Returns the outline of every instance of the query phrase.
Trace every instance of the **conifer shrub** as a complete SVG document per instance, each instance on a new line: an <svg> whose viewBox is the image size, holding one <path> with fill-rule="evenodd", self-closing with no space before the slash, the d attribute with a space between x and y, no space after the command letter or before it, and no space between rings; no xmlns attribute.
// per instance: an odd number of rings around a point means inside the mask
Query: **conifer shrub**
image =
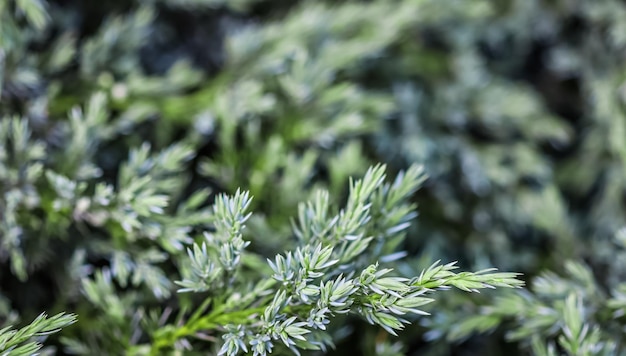
<svg viewBox="0 0 626 356"><path fill-rule="evenodd" d="M310 1L218 0L144 0L93 2L9 0L0 4L0 355L63 354L108 355L321 353L378 355L505 354L622 355L626 288L623 281L626 238L624 206L626 5L618 0L583 1L487 0Z"/></svg>

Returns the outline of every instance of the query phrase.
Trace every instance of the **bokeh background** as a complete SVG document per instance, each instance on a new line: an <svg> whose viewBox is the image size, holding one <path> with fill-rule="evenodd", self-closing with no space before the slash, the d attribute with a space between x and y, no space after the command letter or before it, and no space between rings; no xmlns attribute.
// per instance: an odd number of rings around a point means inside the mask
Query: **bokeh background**
<svg viewBox="0 0 626 356"><path fill-rule="evenodd" d="M43 0L0 1L0 326L28 321L43 310L78 312L80 322L49 340L49 354L124 354L138 325L137 308L166 308L176 304L172 281L178 278L169 256L203 229L212 196L248 188L254 197L253 216L247 234L255 251L268 257L294 246L289 220L316 187L327 187L337 203L346 197L348 176L361 176L369 166L382 161L393 174L415 163L423 164L429 177L414 199L420 211L402 248L410 254L398 270L411 275L438 259L458 262L464 270L492 268L523 273L529 289L500 300L495 292L469 296L451 291L428 308L432 316L418 319L396 339L356 319L346 319L334 330L338 353L355 352L366 355L536 355L544 343L557 345L563 330L562 301L572 292L579 298L582 321L599 335L590 345L619 354L624 327L626 256L624 252L626 217L626 2L619 0L383 0L361 1L174 0L91 1ZM95 280L101 294L116 296L119 315L81 293L87 280ZM113 269L113 282L93 272L104 267ZM168 205L152 199L157 193L169 197ZM134 177L146 177L146 183L131 184Z"/></svg>

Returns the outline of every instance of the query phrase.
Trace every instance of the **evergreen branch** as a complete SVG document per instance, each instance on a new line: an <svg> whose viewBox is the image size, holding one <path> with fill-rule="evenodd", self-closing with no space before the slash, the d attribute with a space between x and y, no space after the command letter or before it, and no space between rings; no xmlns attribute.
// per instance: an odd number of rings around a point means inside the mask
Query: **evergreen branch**
<svg viewBox="0 0 626 356"><path fill-rule="evenodd" d="M52 317L47 317L46 313L42 313L28 325L20 329L13 329L10 325L0 330L0 355L7 356L29 356L35 354L43 346L40 341L32 340L33 338L44 337L57 332L63 328L77 322L76 315L60 313Z"/></svg>

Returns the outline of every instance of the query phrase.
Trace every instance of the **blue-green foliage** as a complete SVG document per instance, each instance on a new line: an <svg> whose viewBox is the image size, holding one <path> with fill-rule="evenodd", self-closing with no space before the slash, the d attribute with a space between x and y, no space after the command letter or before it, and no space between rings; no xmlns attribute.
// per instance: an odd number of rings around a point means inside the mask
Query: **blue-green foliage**
<svg viewBox="0 0 626 356"><path fill-rule="evenodd" d="M405 0L383 1L146 0L94 2L0 0L0 329L0 353L32 354L46 335L79 320L48 341L43 353L154 355L173 350L187 354L227 354L316 349L339 353L360 351L365 355L506 353L620 355L625 297L623 256L626 143L626 6L620 0ZM491 267L525 273L529 288L477 293L439 292L452 286L465 291L521 284L514 274L492 272ZM30 321L22 330L11 326ZM58 315L46 319L42 310Z"/></svg>

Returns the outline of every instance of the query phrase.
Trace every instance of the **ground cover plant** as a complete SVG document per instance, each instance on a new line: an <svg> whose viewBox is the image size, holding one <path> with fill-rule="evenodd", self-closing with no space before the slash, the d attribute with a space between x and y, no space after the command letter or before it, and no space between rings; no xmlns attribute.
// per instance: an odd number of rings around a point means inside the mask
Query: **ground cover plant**
<svg viewBox="0 0 626 356"><path fill-rule="evenodd" d="M618 355L623 353L624 307L625 141L626 4L617 0L508 0L288 1L147 0L90 2L12 0L0 2L0 353L9 355L52 354L172 354L361 353L366 355L519 354Z"/></svg>

